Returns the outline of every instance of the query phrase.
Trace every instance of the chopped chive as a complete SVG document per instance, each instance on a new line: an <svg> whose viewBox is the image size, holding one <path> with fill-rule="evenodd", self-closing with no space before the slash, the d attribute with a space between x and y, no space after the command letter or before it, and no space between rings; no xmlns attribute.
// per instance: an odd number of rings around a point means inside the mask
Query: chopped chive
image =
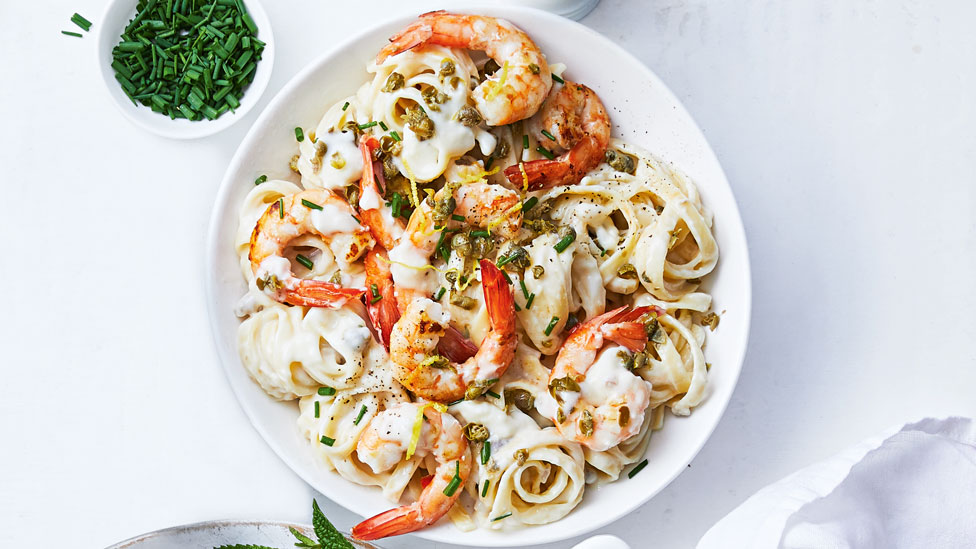
<svg viewBox="0 0 976 549"><path fill-rule="evenodd" d="M261 184L267 181L268 177L267 175L262 174L262 175L255 179L254 184L257 185Z"/></svg>
<svg viewBox="0 0 976 549"><path fill-rule="evenodd" d="M357 125L358 129L363 130L376 126L379 123L376 121L372 121L367 123Z"/></svg>
<svg viewBox="0 0 976 549"><path fill-rule="evenodd" d="M525 306L526 310L530 309L533 303L536 294L532 293L527 299Z"/></svg>
<svg viewBox="0 0 976 549"><path fill-rule="evenodd" d="M448 406L452 406L460 403L464 401L466 399L462 398L455 401L448 403Z"/></svg>
<svg viewBox="0 0 976 549"><path fill-rule="evenodd" d="M528 149L529 147L529 139L528 135L523 135L522 141L523 143L523 149Z"/></svg>
<svg viewBox="0 0 976 549"><path fill-rule="evenodd" d="M443 491L444 495L450 497L454 495L460 485L460 476L455 475L448 484Z"/></svg>
<svg viewBox="0 0 976 549"><path fill-rule="evenodd" d="M318 210L323 210L323 207L319 205L309 201L303 198L301 201L302 204L308 208Z"/></svg>
<svg viewBox="0 0 976 549"><path fill-rule="evenodd" d="M503 515L494 518L490 521L493 522L498 521L506 518L512 515L512 513L510 512Z"/></svg>
<svg viewBox="0 0 976 549"><path fill-rule="evenodd" d="M540 145L536 147L536 151L543 155L545 157L550 160L554 160L555 156L552 152L545 148Z"/></svg>
<svg viewBox="0 0 976 549"><path fill-rule="evenodd" d="M347 102L346 101L342 107L342 110L345 111L346 111L350 104L348 101Z"/></svg>
<svg viewBox="0 0 976 549"><path fill-rule="evenodd" d="M601 257L603 257L605 256L607 251L604 249L602 250L601 251Z"/></svg>
<svg viewBox="0 0 976 549"><path fill-rule="evenodd" d="M521 311L522 309L518 304L517 302L513 302L514 308L516 312Z"/></svg>
<svg viewBox="0 0 976 549"><path fill-rule="evenodd" d="M317 399L315 402L314 400L314 417L319 419L320 415L320 403Z"/></svg>
<svg viewBox="0 0 976 549"><path fill-rule="evenodd" d="M394 192L391 203L392 205L392 217L396 218L400 217L401 211L401 202L402 198L398 192Z"/></svg>
<svg viewBox="0 0 976 549"><path fill-rule="evenodd" d="M520 287L525 298L528 299L529 295L529 293L526 286L524 282L524 280L520 279L519 282Z"/></svg>
<svg viewBox="0 0 976 549"><path fill-rule="evenodd" d="M294 130L295 136L297 141L300 142L304 141L304 133L302 128L297 126Z"/></svg>
<svg viewBox="0 0 976 549"><path fill-rule="evenodd" d="M308 269L310 270L313 268L314 264L310 259L305 256L301 254L296 254L296 261L297 261Z"/></svg>
<svg viewBox="0 0 976 549"><path fill-rule="evenodd" d="M649 460L645 459L632 469L628 474L628 478L632 478L638 474L648 463Z"/></svg>
<svg viewBox="0 0 976 549"><path fill-rule="evenodd" d="M491 233L487 230L475 230L470 233L471 238L472 237L489 237Z"/></svg>
<svg viewBox="0 0 976 549"><path fill-rule="evenodd" d="M445 287L440 287L434 298L435 301L440 301L446 291Z"/></svg>
<svg viewBox="0 0 976 549"><path fill-rule="evenodd" d="M67 31L62 30L61 33L65 35L76 37L83 37L83 35L79 33L75 32Z"/></svg>
<svg viewBox="0 0 976 549"><path fill-rule="evenodd" d="M394 130L395 131L391 131L390 134L393 139L398 142L401 141L401 137L399 136L398 132Z"/></svg>
<svg viewBox="0 0 976 549"><path fill-rule="evenodd" d="M379 121L379 125L382 130L384 131L388 131L388 127L386 125L383 121Z"/></svg>
<svg viewBox="0 0 976 549"><path fill-rule="evenodd" d="M370 304L375 304L382 299L382 295L378 295L373 297L372 297L370 301Z"/></svg>
<svg viewBox="0 0 976 549"><path fill-rule="evenodd" d="M487 395L500 400L501 396L497 393L496 392L489 390L488 390L484 393Z"/></svg>
<svg viewBox="0 0 976 549"><path fill-rule="evenodd" d="M284 217L284 211L283 198L279 198L278 201L279 218L283 219Z"/></svg>
<svg viewBox="0 0 976 549"><path fill-rule="evenodd" d="M317 391L318 395L325 396L330 396L335 394L336 393L336 389L332 387L320 387Z"/></svg>
<svg viewBox="0 0 976 549"><path fill-rule="evenodd" d="M545 335L549 336L559 321L559 317L553 316L549 323L544 331Z"/></svg>
<svg viewBox="0 0 976 549"><path fill-rule="evenodd" d="M461 215L456 214L452 214L451 217L454 220L459 222L463 222L465 221L465 217Z"/></svg>
<svg viewBox="0 0 976 549"><path fill-rule="evenodd" d="M552 79L557 82L561 84L564 84L565 82L560 76L553 74L551 74Z"/></svg>
<svg viewBox="0 0 976 549"><path fill-rule="evenodd" d="M535 206L538 202L538 197L531 197L522 203L522 211L525 212L529 210Z"/></svg>
<svg viewBox="0 0 976 549"><path fill-rule="evenodd" d="M502 271L502 274L506 281L509 285L514 284L508 274L504 271Z"/></svg>
<svg viewBox="0 0 976 549"><path fill-rule="evenodd" d="M321 443L327 446L333 446L335 439L332 438L327 436L323 435L320 440Z"/></svg>
<svg viewBox="0 0 976 549"><path fill-rule="evenodd" d="M360 409L356 418L353 423L355 424L353 425L358 425L364 416L367 411L367 407L364 403Z"/></svg>
<svg viewBox="0 0 976 549"><path fill-rule="evenodd" d="M489 440L487 440L483 443L480 456L481 462L483 465L487 464L490 458L491 454L491 444Z"/></svg>
<svg viewBox="0 0 976 549"><path fill-rule="evenodd" d="M556 141L556 139L551 133L546 130L541 130L541 132L544 136L553 141Z"/></svg>
<svg viewBox="0 0 976 549"><path fill-rule="evenodd" d="M375 284L370 284L370 290L372 297L377 298L375 297L380 297L380 292L379 292L377 284L373 283Z"/></svg>
<svg viewBox="0 0 976 549"><path fill-rule="evenodd" d="M574 231L566 235L555 244L554 249L559 253L563 252L575 239L575 231Z"/></svg>
<svg viewBox="0 0 976 549"><path fill-rule="evenodd" d="M491 169L491 167L495 160L495 156L489 156L485 162L485 168L484 168L486 171Z"/></svg>
<svg viewBox="0 0 976 549"><path fill-rule="evenodd" d="M91 29L92 23L78 13L74 13L72 17L71 16L71 21L87 32Z"/></svg>
<svg viewBox="0 0 976 549"><path fill-rule="evenodd" d="M489 486L490 479L486 479L483 486L481 493L481 497L485 497L487 494Z"/></svg>

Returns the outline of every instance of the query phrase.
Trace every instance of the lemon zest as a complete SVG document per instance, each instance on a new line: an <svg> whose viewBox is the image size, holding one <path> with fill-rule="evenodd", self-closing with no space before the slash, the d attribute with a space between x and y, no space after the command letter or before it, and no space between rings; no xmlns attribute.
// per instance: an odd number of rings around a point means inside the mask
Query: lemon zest
<svg viewBox="0 0 976 549"><path fill-rule="evenodd" d="M407 173L408 178L410 182L411 188L411 192L412 204L414 208L419 207L420 203L418 193L418 188L416 179L411 169L405 159L401 158L404 167Z"/></svg>
<svg viewBox="0 0 976 549"><path fill-rule="evenodd" d="M406 455L407 460L411 459L415 452L422 431L424 411L428 408L433 408L442 413L447 412L447 407L443 404L432 402L428 402L421 405L417 411L417 414L412 428L412 432Z"/></svg>
<svg viewBox="0 0 976 549"><path fill-rule="evenodd" d="M521 200L510 208L505 211L499 216L494 220L490 222L486 228L491 231L498 225L508 218L511 214L521 211L523 204Z"/></svg>
<svg viewBox="0 0 976 549"><path fill-rule="evenodd" d="M524 168L524 163L520 161L518 165L519 165L519 169L521 173L523 181L523 193L528 192L528 186L529 182L527 174Z"/></svg>
<svg viewBox="0 0 976 549"><path fill-rule="evenodd" d="M493 87L485 95L485 100L491 100L500 93L505 83L507 76L509 65L508 61L505 61L501 69L501 73L499 78Z"/></svg>

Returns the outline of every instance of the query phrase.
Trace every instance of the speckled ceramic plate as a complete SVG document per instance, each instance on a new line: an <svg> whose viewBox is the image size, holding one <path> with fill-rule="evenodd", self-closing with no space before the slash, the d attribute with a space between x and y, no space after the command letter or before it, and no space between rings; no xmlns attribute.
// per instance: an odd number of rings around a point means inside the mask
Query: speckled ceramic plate
<svg viewBox="0 0 976 549"><path fill-rule="evenodd" d="M310 526L279 522L268 522L223 520L203 522L168 528L144 534L121 542L105 549L212 549L223 545L244 544L261 545L284 549L293 548L296 540L290 532L289 527L295 528L314 539L314 534ZM354 545L360 549L380 549L375 545L353 541Z"/></svg>

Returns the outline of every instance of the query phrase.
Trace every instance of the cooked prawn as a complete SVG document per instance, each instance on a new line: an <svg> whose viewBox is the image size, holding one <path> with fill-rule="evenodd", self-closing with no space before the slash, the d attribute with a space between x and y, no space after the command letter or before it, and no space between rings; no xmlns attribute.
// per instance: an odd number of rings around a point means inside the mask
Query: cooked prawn
<svg viewBox="0 0 976 549"><path fill-rule="evenodd" d="M366 290L362 288L346 288L326 281L297 278L291 271L290 261L284 256L284 250L293 239L305 234L313 234L323 238L341 265L348 265L358 259L374 243L369 231L357 222L348 203L328 190L314 187L285 197L272 203L258 221L251 235L249 254L252 270L261 288L276 300L294 305L319 307L340 308L350 299L359 298Z"/></svg>
<svg viewBox="0 0 976 549"><path fill-rule="evenodd" d="M482 391L503 374L513 360L518 340L515 330L515 316L513 295L500 270L491 261L481 260L481 282L491 329L474 356L462 363L456 363L435 353L438 341L444 335L449 319L437 302L421 297L411 303L391 333L390 354L398 380L406 387L422 398L440 402L451 402L465 397L469 390Z"/></svg>
<svg viewBox="0 0 976 549"><path fill-rule="evenodd" d="M537 137L542 144L553 143L565 152L553 159L540 159L510 166L503 172L512 184L521 188L527 181L528 191L578 183L585 174L598 166L603 159L609 144L611 128L609 117L601 101L595 92L586 86L566 80L564 84L552 92L532 121ZM542 131L549 132L556 141L550 140Z"/></svg>
<svg viewBox="0 0 976 549"><path fill-rule="evenodd" d="M360 183L360 193L358 206L363 224L368 227L376 241L387 250L391 250L404 232L403 224L399 219L393 217L391 207L386 205L376 181L375 170L377 162L373 160L373 151L379 147L379 140L369 134L364 134L360 140L360 149L363 159L364 168Z"/></svg>
<svg viewBox="0 0 976 549"><path fill-rule="evenodd" d="M475 88L471 93L478 110L489 126L499 126L527 118L534 115L547 96L552 85L551 72L541 51L528 35L507 21L491 17L434 11L422 15L413 23L390 39L391 43L382 49L376 58L379 64L388 57L425 44L429 44L483 51L502 68Z"/></svg>
<svg viewBox="0 0 976 549"><path fill-rule="evenodd" d="M651 385L624 366L623 348L607 346L611 341L634 353L643 349L648 341L645 326L636 320L651 311L651 307L646 306L629 310L625 306L598 316L576 327L562 345L549 378L550 392L555 399L550 408L543 407L563 436L597 451L604 451L635 435L641 428L644 413L650 401Z"/></svg>
<svg viewBox="0 0 976 549"><path fill-rule="evenodd" d="M468 224L488 229L506 239L516 236L520 228L522 215L518 193L502 186L481 182L465 184L456 190L456 206L454 213L463 216Z"/></svg>
<svg viewBox="0 0 976 549"><path fill-rule="evenodd" d="M395 466L409 449L412 432L417 421L422 421L421 433L416 443L415 456L433 455L437 465L429 483L424 487L418 499L414 503L389 510L365 520L352 528L352 537L362 540L372 540L412 532L434 523L449 511L462 492L463 485L470 473L471 461L467 443L460 424L452 415L438 411L429 404L419 403L401 403L378 414L369 423L357 443L357 456L378 474ZM421 420L418 414L423 414L427 421ZM453 490L449 489L454 481Z"/></svg>

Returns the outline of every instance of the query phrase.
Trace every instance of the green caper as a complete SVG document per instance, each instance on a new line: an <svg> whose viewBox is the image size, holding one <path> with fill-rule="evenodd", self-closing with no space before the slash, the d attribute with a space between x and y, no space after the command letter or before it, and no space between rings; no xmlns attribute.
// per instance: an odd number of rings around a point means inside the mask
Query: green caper
<svg viewBox="0 0 976 549"><path fill-rule="evenodd" d="M479 259L489 256L495 247L494 243L491 237L477 236L470 236L472 247L471 256Z"/></svg>
<svg viewBox="0 0 976 549"><path fill-rule="evenodd" d="M634 157L620 151L613 149L608 149L605 154L605 161L613 168L618 171L627 173L633 175L636 169L636 166Z"/></svg>
<svg viewBox="0 0 976 549"><path fill-rule="evenodd" d="M384 177L388 180L398 175L399 175L399 171L392 157L387 157L383 159L383 171Z"/></svg>
<svg viewBox="0 0 976 549"><path fill-rule="evenodd" d="M622 406L618 413L618 425L621 427L625 427L629 424L630 420L630 412L628 406Z"/></svg>
<svg viewBox="0 0 976 549"><path fill-rule="evenodd" d="M543 276L545 271L543 266L541 265L535 265L532 269L533 277L538 280L539 279Z"/></svg>
<svg viewBox="0 0 976 549"><path fill-rule="evenodd" d="M529 413L534 407L534 397L529 391L518 388L506 388L504 391L504 398L506 405L512 404L524 413Z"/></svg>
<svg viewBox="0 0 976 549"><path fill-rule="evenodd" d="M435 112L441 111L439 105L444 103L449 99L447 95L439 91L435 88L427 88L422 92L422 96L429 109Z"/></svg>
<svg viewBox="0 0 976 549"><path fill-rule="evenodd" d="M538 65L534 63L530 63L528 66L529 69L532 74L539 74L541 69L540 69L539 65Z"/></svg>
<svg viewBox="0 0 976 549"><path fill-rule="evenodd" d="M594 429L594 422L592 414L587 408L582 413L579 422L580 433L585 437L592 436Z"/></svg>
<svg viewBox="0 0 976 549"><path fill-rule="evenodd" d="M379 150L388 155L399 155L402 150L402 143L393 139L393 138L387 135L385 135L380 138L380 143Z"/></svg>
<svg viewBox="0 0 976 549"><path fill-rule="evenodd" d="M479 125L483 120L483 119L479 112L473 107L469 105L466 105L460 109L456 115L457 120L466 126L471 127Z"/></svg>
<svg viewBox="0 0 976 549"><path fill-rule="evenodd" d="M330 165L334 168L338 170L344 168L346 164L346 161L343 156L339 152L335 152L332 156L330 161Z"/></svg>
<svg viewBox="0 0 976 549"><path fill-rule="evenodd" d="M457 268L453 268L446 271L444 275L446 280L453 285L457 281L459 276L459 272Z"/></svg>
<svg viewBox="0 0 976 549"><path fill-rule="evenodd" d="M433 210L432 215L433 219L439 225L443 225L444 221L448 220L453 213L457 205L456 201L452 194L448 194L448 195L437 201Z"/></svg>
<svg viewBox="0 0 976 549"><path fill-rule="evenodd" d="M485 425L478 423L468 423L464 429L464 434L467 439L473 442L482 442L490 438L490 432Z"/></svg>
<svg viewBox="0 0 976 549"><path fill-rule="evenodd" d="M528 450L524 449L520 449L513 453L513 457L519 466L524 465L528 458Z"/></svg>
<svg viewBox="0 0 976 549"><path fill-rule="evenodd" d="M470 239L467 234L461 233L457 233L452 237L451 246L461 257L466 257L470 255L472 248Z"/></svg>
<svg viewBox="0 0 976 549"><path fill-rule="evenodd" d="M477 305L477 301L475 299L456 293L452 293L450 299L451 304L462 308L468 310L473 309Z"/></svg>
<svg viewBox="0 0 976 549"><path fill-rule="evenodd" d="M426 367L440 369L445 369L450 367L450 361L446 358L442 356L438 355L434 355L428 357L421 362L420 367Z"/></svg>
<svg viewBox="0 0 976 549"><path fill-rule="evenodd" d="M337 285L341 285L342 281L341 275L341 271L340 270L336 270L332 276L329 281L330 282Z"/></svg>
<svg viewBox="0 0 976 549"><path fill-rule="evenodd" d="M381 91L386 92L392 92L397 90L403 87L405 83L405 79L403 75L397 72L391 73Z"/></svg>
<svg viewBox="0 0 976 549"><path fill-rule="evenodd" d="M455 66L454 61L448 58L444 58L441 62L440 66L439 75L442 76L447 76L455 74Z"/></svg>
<svg viewBox="0 0 976 549"><path fill-rule="evenodd" d="M618 358L620 358L623 364L626 369L633 369L634 359L633 355L624 350L622 350L617 353Z"/></svg>
<svg viewBox="0 0 976 549"><path fill-rule="evenodd" d="M349 204L355 206L359 201L359 186L356 184L350 184L345 189L345 195Z"/></svg>
<svg viewBox="0 0 976 549"><path fill-rule="evenodd" d="M419 140L423 141L434 135L434 124L423 109L418 106L406 109L405 117L407 121L407 125L417 136Z"/></svg>
<svg viewBox="0 0 976 549"><path fill-rule="evenodd" d="M636 268L630 263L625 263L618 268L617 273L618 276L625 279L638 279L638 274Z"/></svg>
<svg viewBox="0 0 976 549"><path fill-rule="evenodd" d="M645 322L645 330L648 336L649 340L655 344L662 344L666 341L666 336L663 330L660 326L658 319L656 317L652 317Z"/></svg>
<svg viewBox="0 0 976 549"><path fill-rule="evenodd" d="M522 272L529 266L529 259L528 252L522 246L516 246L510 249L505 255L506 261L502 267L509 272Z"/></svg>
<svg viewBox="0 0 976 549"><path fill-rule="evenodd" d="M632 370L640 370L646 365L647 361L647 355L643 352L638 352L633 355L633 359Z"/></svg>
<svg viewBox="0 0 976 549"><path fill-rule="evenodd" d="M580 392L581 390L580 386L576 380L569 376L564 376L564 377L553 379L549 385L549 392L558 400L556 393L560 391Z"/></svg>

